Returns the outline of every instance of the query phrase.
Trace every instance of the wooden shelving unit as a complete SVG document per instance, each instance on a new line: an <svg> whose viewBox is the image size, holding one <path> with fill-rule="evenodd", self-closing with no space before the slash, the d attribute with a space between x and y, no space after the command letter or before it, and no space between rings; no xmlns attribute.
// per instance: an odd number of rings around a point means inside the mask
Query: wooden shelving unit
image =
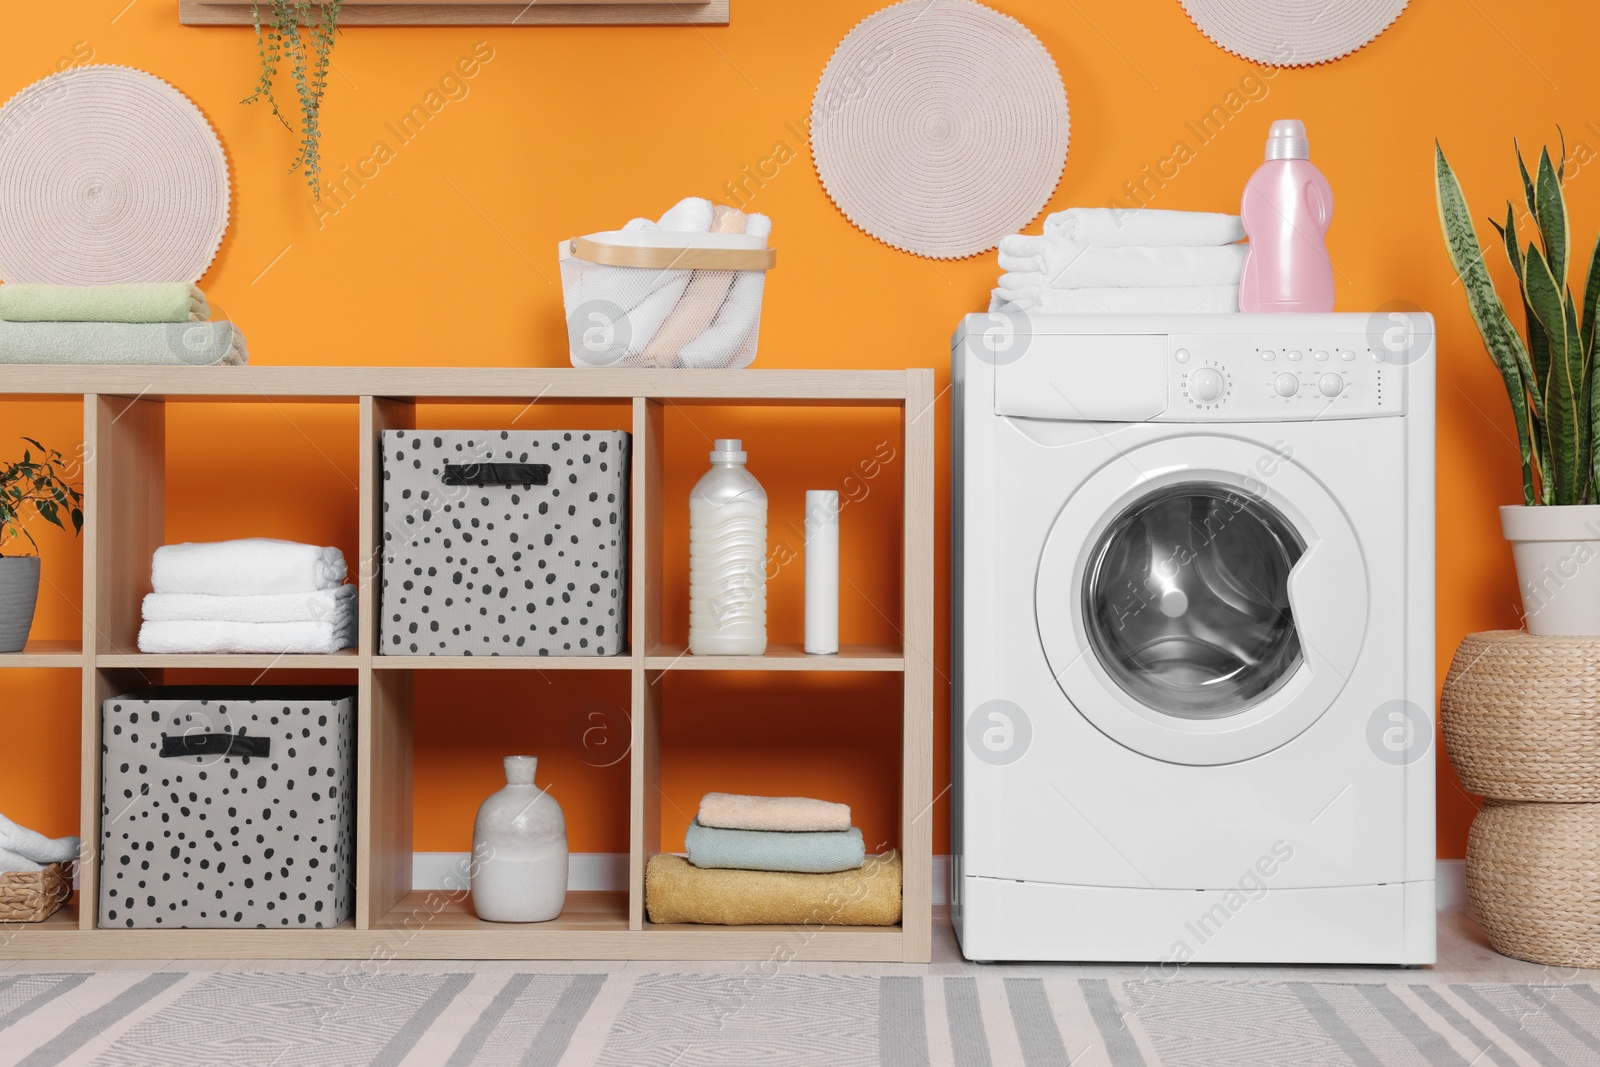
<svg viewBox="0 0 1600 1067"><path fill-rule="evenodd" d="M354 684L359 692L356 911L352 921L331 930L125 930L96 926L97 864L81 865L77 899L48 923L0 927L0 958L56 958L779 959L928 962L931 942L933 683L933 371L669 371L310 367L124 368L12 367L0 387L3 399L82 399L85 423L84 625L80 642L40 642L0 659L0 694L8 667L73 669L82 672L81 836L91 850L100 839L100 701L129 690L163 683L168 670L237 670L245 682L268 670L323 671L329 683ZM170 405L329 402L360 406L359 529L370 560L380 558L381 431L415 427L417 403L535 402L631 404L633 443L630 653L610 658L387 657L376 655L380 588L375 567L351 565L361 580L360 649L320 656L144 655L136 651L141 599L149 590L150 554L164 542L166 412ZM892 928L657 926L646 921L644 865L660 849L661 731L666 687L655 683L673 671L892 672L903 676L899 844L904 866L904 922ZM901 647L847 646L836 656L806 656L798 647L774 645L765 657L695 657L663 640L663 476L666 406L737 405L877 406L898 410L903 462ZM461 894L412 891L413 682L420 672L439 671L616 671L631 676L629 880L626 892L570 894L564 915L551 923L523 926L482 923Z"/></svg>
<svg viewBox="0 0 1600 1067"><path fill-rule="evenodd" d="M346 0L340 19L340 27L363 26L501 25L512 26L566 25L728 25L730 18L730 0L572 0L505 2L472 2L468 0ZM179 18L182 25L251 25L252 13L250 0L179 0ZM312 9L320 17L320 3Z"/></svg>

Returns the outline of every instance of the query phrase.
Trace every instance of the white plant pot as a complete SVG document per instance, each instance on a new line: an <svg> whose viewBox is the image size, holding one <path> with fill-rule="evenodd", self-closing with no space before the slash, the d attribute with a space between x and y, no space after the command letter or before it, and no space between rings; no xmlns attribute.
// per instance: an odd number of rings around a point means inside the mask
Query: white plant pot
<svg viewBox="0 0 1600 1067"><path fill-rule="evenodd" d="M0 653L17 652L22 651L27 642L36 609L42 564L38 557L0 557Z"/></svg>
<svg viewBox="0 0 1600 1067"><path fill-rule="evenodd" d="M1504 536L1512 545L1526 627L1531 634L1554 636L1600 636L1600 505L1568 506L1502 506L1500 510Z"/></svg>

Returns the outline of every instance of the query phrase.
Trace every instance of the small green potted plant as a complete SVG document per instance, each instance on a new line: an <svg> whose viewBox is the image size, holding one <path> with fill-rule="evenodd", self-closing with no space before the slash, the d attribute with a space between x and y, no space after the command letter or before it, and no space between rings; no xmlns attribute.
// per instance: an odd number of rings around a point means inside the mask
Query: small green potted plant
<svg viewBox="0 0 1600 1067"><path fill-rule="evenodd" d="M1526 340L1517 330L1490 277L1461 187L1437 143L1435 161L1438 204L1447 247L1484 345L1503 378L1513 412L1521 459L1523 502L1500 508L1504 536L1512 545L1528 631L1543 635L1600 635L1600 398L1600 376L1594 373L1597 307L1600 303L1600 241L1591 252L1582 289L1575 296L1567 281L1573 245L1563 191L1565 147L1557 164L1545 148L1531 176L1518 147L1517 158L1527 210L1537 242L1521 243L1516 209L1508 200L1504 224L1491 218L1516 279Z"/></svg>
<svg viewBox="0 0 1600 1067"><path fill-rule="evenodd" d="M41 570L38 546L27 524L38 517L63 530L69 520L76 536L83 526L82 494L77 484L70 480L65 457L30 438L22 438L33 450L24 450L21 461L0 465L0 653L21 651L26 645L37 604ZM24 538L33 552L14 556Z"/></svg>

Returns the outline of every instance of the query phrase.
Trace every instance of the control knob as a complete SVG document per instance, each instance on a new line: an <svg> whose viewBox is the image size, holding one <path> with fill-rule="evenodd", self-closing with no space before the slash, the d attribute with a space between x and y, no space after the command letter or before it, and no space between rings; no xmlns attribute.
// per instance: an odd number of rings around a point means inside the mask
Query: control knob
<svg viewBox="0 0 1600 1067"><path fill-rule="evenodd" d="M1289 373L1282 373L1275 378L1273 385L1275 391L1279 396L1287 398L1296 395L1300 387L1300 381L1296 375Z"/></svg>
<svg viewBox="0 0 1600 1067"><path fill-rule="evenodd" d="M1203 367L1194 371L1188 378L1188 388L1192 398L1202 403L1210 403L1220 399L1225 389L1225 380L1219 371L1210 367Z"/></svg>
<svg viewBox="0 0 1600 1067"><path fill-rule="evenodd" d="M1343 391L1345 383L1340 375L1332 373L1325 373L1319 380L1319 390L1325 397L1336 397Z"/></svg>

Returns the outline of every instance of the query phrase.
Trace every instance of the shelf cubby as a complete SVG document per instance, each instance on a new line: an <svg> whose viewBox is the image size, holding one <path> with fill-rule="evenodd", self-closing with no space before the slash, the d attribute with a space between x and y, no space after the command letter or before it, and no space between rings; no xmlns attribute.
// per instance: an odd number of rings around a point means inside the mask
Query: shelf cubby
<svg viewBox="0 0 1600 1067"><path fill-rule="evenodd" d="M23 652L0 657L0 707L25 694L37 667L66 671L64 714L81 713L72 748L81 837L99 842L100 701L141 687L198 682L353 684L358 692L356 907L351 921L329 930L128 930L97 927L95 864L82 864L77 902L37 928L0 927L0 958L766 959L928 961L931 941L933 626L933 380L932 371L670 371L256 366L244 368L9 368L0 395L6 411L81 405L86 504L79 634L50 633ZM633 434L629 651L609 658L381 656L377 643L382 528L380 442L384 429L627 429ZM662 846L665 744L693 720L697 693L719 691L732 700L797 689L824 694L837 687L860 689L883 714L861 741L875 753L874 806L899 799L894 831L873 831L900 850L904 864L904 922L892 928L655 926L645 921L643 866ZM802 560L790 557L774 580L769 651L762 657L694 657L686 652L686 591L665 565L686 553L687 491L704 468L709 434L750 438L754 469L773 497L772 541L800 548L804 489L840 488L845 507L846 611L852 625L837 656L807 656L800 645ZM286 505L309 509L293 536L343 547L361 591L359 648L324 656L142 655L135 646L152 551L169 540L278 535L271 515ZM419 805L440 802L460 838L512 744L546 748L558 795L605 808L573 849L628 853L628 882L614 891L570 893L565 913L549 924L507 925L479 921L466 894L412 888ZM514 721L491 738L440 740L454 692L546 694L506 713ZM786 454L762 441L796 417L797 407L840 427L807 454ZM590 700L607 703L607 750L587 753L562 733ZM250 441L287 422L295 431L293 448L265 456ZM441 788L441 775L471 763L472 786ZM206 445L220 408L229 420L226 448ZM866 481L846 482L864 455L881 467ZM291 493L295 470L319 471L307 494Z"/></svg>

